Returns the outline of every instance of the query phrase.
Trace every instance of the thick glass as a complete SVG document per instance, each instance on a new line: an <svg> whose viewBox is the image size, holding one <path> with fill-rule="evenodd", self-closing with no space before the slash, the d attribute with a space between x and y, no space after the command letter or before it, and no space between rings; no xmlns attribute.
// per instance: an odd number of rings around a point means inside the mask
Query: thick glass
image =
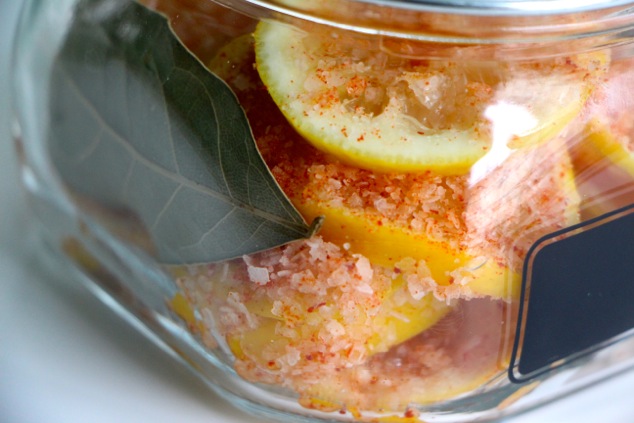
<svg viewBox="0 0 634 423"><path fill-rule="evenodd" d="M257 414L289 421L482 421L529 409L617 373L634 365L633 313L622 304L632 297L630 213L634 199L633 53L631 4L587 2L572 10L567 2L477 2L462 9L452 3L330 1L66 0L57 2L26 2L15 48L14 97L22 174L47 252L114 309L173 354L236 405Z"/></svg>

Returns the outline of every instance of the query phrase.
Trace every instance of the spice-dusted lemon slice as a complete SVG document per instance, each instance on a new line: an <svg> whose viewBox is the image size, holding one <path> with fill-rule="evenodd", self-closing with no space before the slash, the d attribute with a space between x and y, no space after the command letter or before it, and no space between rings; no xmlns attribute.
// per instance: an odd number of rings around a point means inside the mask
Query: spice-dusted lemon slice
<svg viewBox="0 0 634 423"><path fill-rule="evenodd" d="M404 282L393 270L370 264L367 258L315 237L235 261L174 271L178 275L183 294L201 314L207 329L224 336L228 347L237 359L237 366L245 377L262 381L269 380L262 373L272 372L277 384L292 374L311 374L313 370L341 368L352 366L407 340L435 324L451 309L446 302L436 300L432 294L412 295Z"/></svg>
<svg viewBox="0 0 634 423"><path fill-rule="evenodd" d="M391 267L402 273L410 281L409 288L412 292L421 291L431 291L441 298L467 298L488 296L493 298L510 300L519 298L521 280L518 273L512 271L501 262L481 256L477 257L469 255L465 250L446 241L437 240L425 233L418 233L358 211L332 206L324 202L296 201L291 200L306 219L319 216L326 217L320 233L325 239L337 244L349 246L350 251L364 255L373 263ZM420 271L411 269L416 262L424 264L430 273L421 275Z"/></svg>
<svg viewBox="0 0 634 423"><path fill-rule="evenodd" d="M532 144L551 137L565 126L580 110L589 92L586 64L589 68L599 66L592 60L554 60L543 63L452 62L443 60L415 60L393 56L381 51L378 41L359 38L335 29L309 33L282 23L261 21L255 31L257 68L272 97L293 126L316 147L356 166L381 171L411 171L432 170L447 174L462 174L492 147L492 123L485 117L487 105L506 103L525 108L532 119L528 122L521 122L517 130L507 130L509 139L516 145Z"/></svg>
<svg viewBox="0 0 634 423"><path fill-rule="evenodd" d="M286 308L278 303L264 299L253 302L246 301L245 306L258 320L251 328L227 332L226 338L231 351L238 359L264 369L279 368L288 362L283 357L290 351L297 354L297 361L291 362L289 366L299 371L307 366L312 367L312 358L324 354L324 359L343 367L358 363L375 354L384 352L426 330L438 322L451 309L447 304L436 300L433 295L425 295L420 298L413 298L402 280L398 280L384 292L376 292L382 304L368 308L358 301L368 301L361 294L353 304L340 304L335 301L336 296L330 301L312 302L311 296L297 295L291 308ZM326 315L320 314L320 308L329 309ZM354 312L346 316L346 310ZM328 314L331 310L335 310L332 316ZM374 315L363 315L369 311ZM347 350L340 349L344 344ZM277 358L282 358L282 362L278 362Z"/></svg>
<svg viewBox="0 0 634 423"><path fill-rule="evenodd" d="M582 156L578 159L586 165L592 165L600 162L604 158L634 177L634 122L630 112L634 104L634 99L631 94L634 87L634 75L631 71L634 61L630 59L621 59L612 63L608 72L602 83L598 87L589 103L587 115L591 117L577 142L572 145L574 151Z"/></svg>
<svg viewBox="0 0 634 423"><path fill-rule="evenodd" d="M333 411L344 409L382 412L391 411L404 411L410 406L436 403L454 398L476 389L506 372L508 360L506 349L513 339L514 321L508 317L518 312L514 304L490 301L484 298L461 302L435 327L382 354L375 355L363 364L331 373L324 373L320 381L313 384L303 384L298 387L301 403L307 407Z"/></svg>
<svg viewBox="0 0 634 423"><path fill-rule="evenodd" d="M466 298L488 296L513 300L518 297L522 264L526 252L538 238L579 222L579 197L572 165L565 143L558 139L537 146L516 151L476 182L465 176L441 176L430 174L377 174L336 163L321 163L318 157L310 161L304 153L303 158L275 173L296 208L309 220L320 215L326 217L320 233L325 239L339 245L347 245L351 252L361 254L374 263L399 270L408 281L411 290L432 290L439 296ZM429 274L408 271L408 261L423 262ZM424 279L429 275L433 283Z"/></svg>

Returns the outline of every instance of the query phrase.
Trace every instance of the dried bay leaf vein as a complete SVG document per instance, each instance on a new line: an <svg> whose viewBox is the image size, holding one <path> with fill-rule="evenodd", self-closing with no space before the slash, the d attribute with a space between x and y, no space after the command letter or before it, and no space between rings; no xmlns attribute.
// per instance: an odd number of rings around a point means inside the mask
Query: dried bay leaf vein
<svg viewBox="0 0 634 423"><path fill-rule="evenodd" d="M172 193L165 206L157 215L156 219L155 220L152 224L150 228L151 230L155 230L158 225L162 219L166 211L170 208L176 197L182 188L182 186L178 186Z"/></svg>
<svg viewBox="0 0 634 423"><path fill-rule="evenodd" d="M179 163L177 157L175 148L175 144L172 131L172 126L171 121L168 116L167 106L163 108L165 115L165 121L168 128L167 133L170 139L170 148L172 160L177 173L181 174ZM162 94L161 98L165 98L166 94L164 90L165 83L158 84L162 90Z"/></svg>

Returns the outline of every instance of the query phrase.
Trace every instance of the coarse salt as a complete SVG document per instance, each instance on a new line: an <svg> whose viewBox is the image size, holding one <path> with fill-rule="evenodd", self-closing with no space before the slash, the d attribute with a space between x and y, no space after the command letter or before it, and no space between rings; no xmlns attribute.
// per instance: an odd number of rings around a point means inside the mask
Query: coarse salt
<svg viewBox="0 0 634 423"><path fill-rule="evenodd" d="M266 285L270 281L270 277L269 272L267 268L263 267L248 266L247 269L250 280L255 283L259 285Z"/></svg>
<svg viewBox="0 0 634 423"><path fill-rule="evenodd" d="M363 281L371 281L374 273L371 265L369 261L366 257L359 255L354 255L357 259L356 264L355 262L355 267L359 275Z"/></svg>

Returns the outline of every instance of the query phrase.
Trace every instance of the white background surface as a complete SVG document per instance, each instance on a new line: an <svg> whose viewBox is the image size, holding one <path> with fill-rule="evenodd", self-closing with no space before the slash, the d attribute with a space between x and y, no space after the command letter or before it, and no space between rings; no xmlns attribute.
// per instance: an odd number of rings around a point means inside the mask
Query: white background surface
<svg viewBox="0 0 634 423"><path fill-rule="evenodd" d="M35 261L27 238L29 219L18 185L18 172L9 135L9 112L7 71L9 67L9 37L13 28L13 20L21 0L0 0L0 312L0 423L175 423L248 423L261 421L234 409L216 396L190 373L131 328L85 291L74 287L62 278L47 274ZM634 423L634 371L624 375L535 411L504 421L508 423L561 422L588 423Z"/></svg>

